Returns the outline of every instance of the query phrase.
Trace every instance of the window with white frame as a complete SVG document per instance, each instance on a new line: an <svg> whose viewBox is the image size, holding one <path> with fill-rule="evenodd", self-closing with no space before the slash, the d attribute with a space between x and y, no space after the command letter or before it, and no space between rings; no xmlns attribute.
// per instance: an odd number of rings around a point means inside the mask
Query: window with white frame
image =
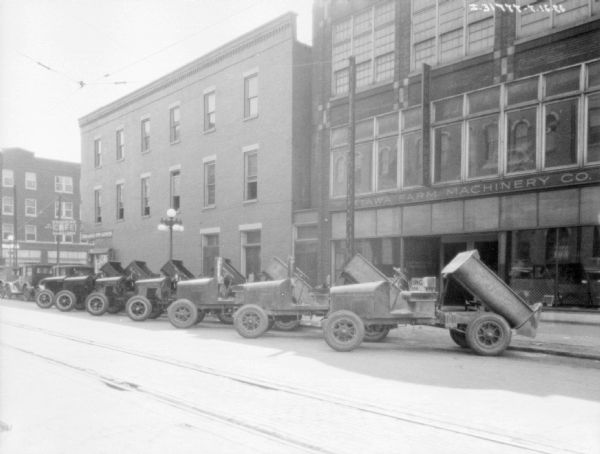
<svg viewBox="0 0 600 454"><path fill-rule="evenodd" d="M216 127L216 99L215 90L204 94L204 131L210 131Z"/></svg>
<svg viewBox="0 0 600 454"><path fill-rule="evenodd" d="M94 159L94 167L99 168L102 164L102 143L100 138L96 138L93 143Z"/></svg>
<svg viewBox="0 0 600 454"><path fill-rule="evenodd" d="M25 241L37 241L37 229L36 225L29 224L25 224Z"/></svg>
<svg viewBox="0 0 600 454"><path fill-rule="evenodd" d="M70 176L55 176L55 192L60 193L64 193L73 194L73 178Z"/></svg>
<svg viewBox="0 0 600 454"><path fill-rule="evenodd" d="M180 106L175 106L170 108L169 112L170 124L170 143L175 143L180 141Z"/></svg>
<svg viewBox="0 0 600 454"><path fill-rule="evenodd" d="M9 223L3 223L2 226L2 240L5 241L9 241L9 238L12 237L14 238L14 233L13 224Z"/></svg>
<svg viewBox="0 0 600 454"><path fill-rule="evenodd" d="M402 112L402 135L401 139L402 157L401 187L408 187L423 186L423 158L422 137L422 110L420 106L416 108L408 109Z"/></svg>
<svg viewBox="0 0 600 454"><path fill-rule="evenodd" d="M204 207L211 207L215 205L216 201L216 160L212 160L204 162Z"/></svg>
<svg viewBox="0 0 600 454"><path fill-rule="evenodd" d="M115 215L117 220L124 220L124 183L117 183L115 189L115 205L116 211Z"/></svg>
<svg viewBox="0 0 600 454"><path fill-rule="evenodd" d="M37 215L37 200L35 199L25 199L25 216L30 217L36 217Z"/></svg>
<svg viewBox="0 0 600 454"><path fill-rule="evenodd" d="M149 181L150 177L145 176L140 179L141 199L141 216L144 217L150 216L150 190Z"/></svg>
<svg viewBox="0 0 600 454"><path fill-rule="evenodd" d="M356 64L356 84L358 88L381 82L392 81L394 73L395 27L395 3L388 1L367 9L333 25L332 30L332 88L334 96L347 93L349 80L348 58L354 55Z"/></svg>
<svg viewBox="0 0 600 454"><path fill-rule="evenodd" d="M150 149L150 118L146 118L141 121L141 152L148 152Z"/></svg>
<svg viewBox="0 0 600 454"><path fill-rule="evenodd" d="M469 8L469 3L462 0L412 0L412 34L411 69L417 70L425 63L436 65L456 60L466 56L492 50L494 42L494 7L488 10Z"/></svg>
<svg viewBox="0 0 600 454"><path fill-rule="evenodd" d="M258 149L252 149L244 152L244 201L256 200L258 195Z"/></svg>
<svg viewBox="0 0 600 454"><path fill-rule="evenodd" d="M69 201L63 201L59 203L59 201L55 201L55 218L60 219L73 219L73 202Z"/></svg>
<svg viewBox="0 0 600 454"><path fill-rule="evenodd" d="M116 161L120 161L124 159L125 149L125 133L123 128L121 128L116 130L115 136L116 144Z"/></svg>
<svg viewBox="0 0 600 454"><path fill-rule="evenodd" d="M519 0L518 5L521 13L516 14L516 33L518 38L522 38L539 34L557 28L567 27L581 22L600 12L600 3L595 0L546 0L542 2L538 0Z"/></svg>
<svg viewBox="0 0 600 454"><path fill-rule="evenodd" d="M586 127L587 131L586 156L585 163L596 163L600 162L600 61L587 65L587 79L586 90L590 93L587 97L587 123Z"/></svg>
<svg viewBox="0 0 600 454"><path fill-rule="evenodd" d="M61 243L74 243L74 235L65 233L66 234L54 234L54 237L55 241L60 240ZM61 258L62 256L64 254L61 254Z"/></svg>
<svg viewBox="0 0 600 454"><path fill-rule="evenodd" d="M37 177L36 173L30 172L25 172L25 188L31 190L37 190Z"/></svg>
<svg viewBox="0 0 600 454"><path fill-rule="evenodd" d="M94 192L94 222L97 223L101 223L102 221L102 208L101 189L95 189Z"/></svg>
<svg viewBox="0 0 600 454"><path fill-rule="evenodd" d="M170 207L176 210L179 210L181 205L181 174L180 170L172 170L170 173Z"/></svg>
<svg viewBox="0 0 600 454"><path fill-rule="evenodd" d="M260 228L255 230L249 230L241 232L243 273L250 281L257 280L261 272L261 232Z"/></svg>
<svg viewBox="0 0 600 454"><path fill-rule="evenodd" d="M253 74L244 78L244 118L250 118L258 116L258 74Z"/></svg>
<svg viewBox="0 0 600 454"><path fill-rule="evenodd" d="M2 214L7 215L13 215L14 213L14 201L12 196L3 196L2 199Z"/></svg>
<svg viewBox="0 0 600 454"><path fill-rule="evenodd" d="M13 170L9 169L2 169L2 186L5 187L13 187L14 185L14 174Z"/></svg>

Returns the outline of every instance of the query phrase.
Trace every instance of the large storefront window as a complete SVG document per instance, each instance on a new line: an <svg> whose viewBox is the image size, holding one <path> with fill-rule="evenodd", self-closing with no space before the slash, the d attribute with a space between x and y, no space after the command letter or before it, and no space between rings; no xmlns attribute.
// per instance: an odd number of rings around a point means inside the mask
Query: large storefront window
<svg viewBox="0 0 600 454"><path fill-rule="evenodd" d="M423 185L423 161L422 136L422 110L420 107L403 111L402 116L402 186L405 188Z"/></svg>
<svg viewBox="0 0 600 454"><path fill-rule="evenodd" d="M599 253L595 248L594 240L598 227L564 227L513 232L511 240L511 259L510 286L530 303L542 302L555 306L575 306L586 307L600 305L600 258L594 255Z"/></svg>

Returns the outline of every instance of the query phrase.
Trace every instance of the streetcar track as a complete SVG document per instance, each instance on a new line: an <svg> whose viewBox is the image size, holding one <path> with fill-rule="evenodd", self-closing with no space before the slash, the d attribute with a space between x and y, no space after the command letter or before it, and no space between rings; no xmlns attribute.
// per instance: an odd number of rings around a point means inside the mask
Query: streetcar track
<svg viewBox="0 0 600 454"><path fill-rule="evenodd" d="M452 433L542 454L565 453L581 454L582 452L545 444L480 428L464 426L409 412L403 412L364 402L350 400L343 397L301 388L225 371L219 370L189 362L167 358L152 354L70 335L30 325L2 320L0 323L17 328L40 332L40 333L132 356L146 359L208 375L231 380L246 385L272 391L278 391L355 410L362 412ZM107 386L114 386L124 382L109 379Z"/></svg>
<svg viewBox="0 0 600 454"><path fill-rule="evenodd" d="M0 344L18 351L60 366L65 367L96 379L112 389L123 391L135 391L162 403L187 412L196 414L256 433L264 437L313 452L323 454L337 454L331 451L305 441L300 440L293 436L266 426L251 423L244 420L205 409L174 396L145 388L137 384L121 380L99 372L93 369L82 367L54 358L15 346L1 341Z"/></svg>

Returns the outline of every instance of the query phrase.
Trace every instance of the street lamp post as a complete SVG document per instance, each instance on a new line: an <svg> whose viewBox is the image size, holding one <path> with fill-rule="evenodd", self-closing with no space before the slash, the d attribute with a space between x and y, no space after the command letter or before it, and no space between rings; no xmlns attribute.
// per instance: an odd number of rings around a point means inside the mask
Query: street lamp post
<svg viewBox="0 0 600 454"><path fill-rule="evenodd" d="M173 257L173 231L177 231L181 232L185 230L180 219L176 218L177 213L175 209L169 208L166 213L166 217L161 218L160 222L158 226L158 230L163 231L169 231L169 261L171 261Z"/></svg>

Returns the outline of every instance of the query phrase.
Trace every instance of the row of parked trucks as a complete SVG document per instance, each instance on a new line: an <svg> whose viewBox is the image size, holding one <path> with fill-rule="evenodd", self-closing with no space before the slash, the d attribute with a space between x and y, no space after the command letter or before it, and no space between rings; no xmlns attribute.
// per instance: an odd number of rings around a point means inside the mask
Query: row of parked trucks
<svg viewBox="0 0 600 454"><path fill-rule="evenodd" d="M35 299L39 307L48 308L54 305L62 311L85 308L90 314L99 316L124 310L132 320L139 321L157 317L165 312L172 325L181 329L189 328L202 321L206 315L215 315L222 323L233 324L240 335L246 338L256 338L275 326L282 331L298 328L304 316L321 316L325 342L336 351L352 351L364 341L378 342L384 340L390 330L400 325L425 325L448 329L452 340L461 347L471 349L481 355L499 355L509 346L513 330L522 335L535 337L542 304L528 304L480 260L476 250L458 254L442 271L444 287L453 279L473 297L460 306L445 306L434 284L411 289L405 276L396 268L394 278L387 277L358 253L344 267L343 274L346 284L326 289L313 289L306 276L292 264L273 257L264 274L267 280L249 283L225 258L217 257L212 277L196 277L178 260L168 261L156 275L141 261L134 261L124 268L117 262L107 262L96 275L90 267L72 267L61 274L42 278L37 285Z"/></svg>

